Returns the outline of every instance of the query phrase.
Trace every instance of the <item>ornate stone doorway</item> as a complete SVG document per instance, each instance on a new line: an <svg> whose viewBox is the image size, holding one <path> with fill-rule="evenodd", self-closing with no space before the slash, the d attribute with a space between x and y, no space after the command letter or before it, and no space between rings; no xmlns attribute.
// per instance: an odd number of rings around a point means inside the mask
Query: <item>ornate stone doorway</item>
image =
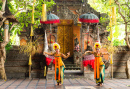
<svg viewBox="0 0 130 89"><path fill-rule="evenodd" d="M60 51L65 54L70 51L71 56L72 58L73 52L73 20L60 20L60 23L58 24L57 39L57 40L60 45Z"/></svg>

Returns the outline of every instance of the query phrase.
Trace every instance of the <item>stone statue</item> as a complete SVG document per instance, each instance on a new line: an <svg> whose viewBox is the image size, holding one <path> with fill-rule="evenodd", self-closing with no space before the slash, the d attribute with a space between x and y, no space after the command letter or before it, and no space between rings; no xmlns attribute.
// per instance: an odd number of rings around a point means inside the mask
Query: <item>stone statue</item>
<svg viewBox="0 0 130 89"><path fill-rule="evenodd" d="M79 42L77 38L75 39L74 40L74 45L75 43L74 52L79 52L80 50Z"/></svg>
<svg viewBox="0 0 130 89"><path fill-rule="evenodd" d="M82 59L81 56L80 48L78 39L76 39L78 38L74 39L74 45L75 43L74 52L74 62L76 65L80 65L81 59Z"/></svg>

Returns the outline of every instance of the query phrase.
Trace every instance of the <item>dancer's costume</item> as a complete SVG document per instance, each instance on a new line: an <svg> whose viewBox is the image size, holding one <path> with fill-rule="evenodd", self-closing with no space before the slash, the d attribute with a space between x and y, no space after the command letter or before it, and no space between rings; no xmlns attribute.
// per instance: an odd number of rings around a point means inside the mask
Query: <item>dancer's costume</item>
<svg viewBox="0 0 130 89"><path fill-rule="evenodd" d="M101 58L102 54L100 53L101 54L94 53L95 58L94 69L94 78L96 79L96 83L103 83L104 82L105 74L105 65L102 60L102 56ZM96 42L94 47L96 48L94 49L99 48L100 50L101 46L99 42Z"/></svg>

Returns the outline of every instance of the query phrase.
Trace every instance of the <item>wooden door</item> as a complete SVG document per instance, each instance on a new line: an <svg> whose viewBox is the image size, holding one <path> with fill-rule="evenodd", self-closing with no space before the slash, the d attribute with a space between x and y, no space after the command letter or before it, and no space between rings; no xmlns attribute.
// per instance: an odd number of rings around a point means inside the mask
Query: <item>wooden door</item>
<svg viewBox="0 0 130 89"><path fill-rule="evenodd" d="M71 56L73 55L73 20L60 20L60 24L58 25L57 38L58 42L60 46L60 51L65 54L68 52L70 52Z"/></svg>

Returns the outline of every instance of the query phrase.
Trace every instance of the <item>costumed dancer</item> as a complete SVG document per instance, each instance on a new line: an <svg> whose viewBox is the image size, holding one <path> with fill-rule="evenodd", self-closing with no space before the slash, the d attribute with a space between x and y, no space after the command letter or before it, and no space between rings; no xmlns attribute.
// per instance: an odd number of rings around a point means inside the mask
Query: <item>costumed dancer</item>
<svg viewBox="0 0 130 89"><path fill-rule="evenodd" d="M60 52L60 45L58 43L54 43L53 45L53 49L56 51L53 53L44 52L44 54L50 55L54 55L55 59L55 80L57 81L57 85L59 85L63 84L64 74L64 70L65 66L62 60L62 57L66 59L70 56L70 52L67 53L67 56L61 53Z"/></svg>
<svg viewBox="0 0 130 89"><path fill-rule="evenodd" d="M101 44L98 42L96 42L94 46L94 47L96 50L96 52L90 51L86 51L84 55L87 53L91 53L94 54L95 58L94 67L94 79L96 80L96 84L99 86L102 86L104 81L105 75L105 65L103 61L102 62L102 58L103 54L109 54L107 53L102 53L100 52Z"/></svg>

